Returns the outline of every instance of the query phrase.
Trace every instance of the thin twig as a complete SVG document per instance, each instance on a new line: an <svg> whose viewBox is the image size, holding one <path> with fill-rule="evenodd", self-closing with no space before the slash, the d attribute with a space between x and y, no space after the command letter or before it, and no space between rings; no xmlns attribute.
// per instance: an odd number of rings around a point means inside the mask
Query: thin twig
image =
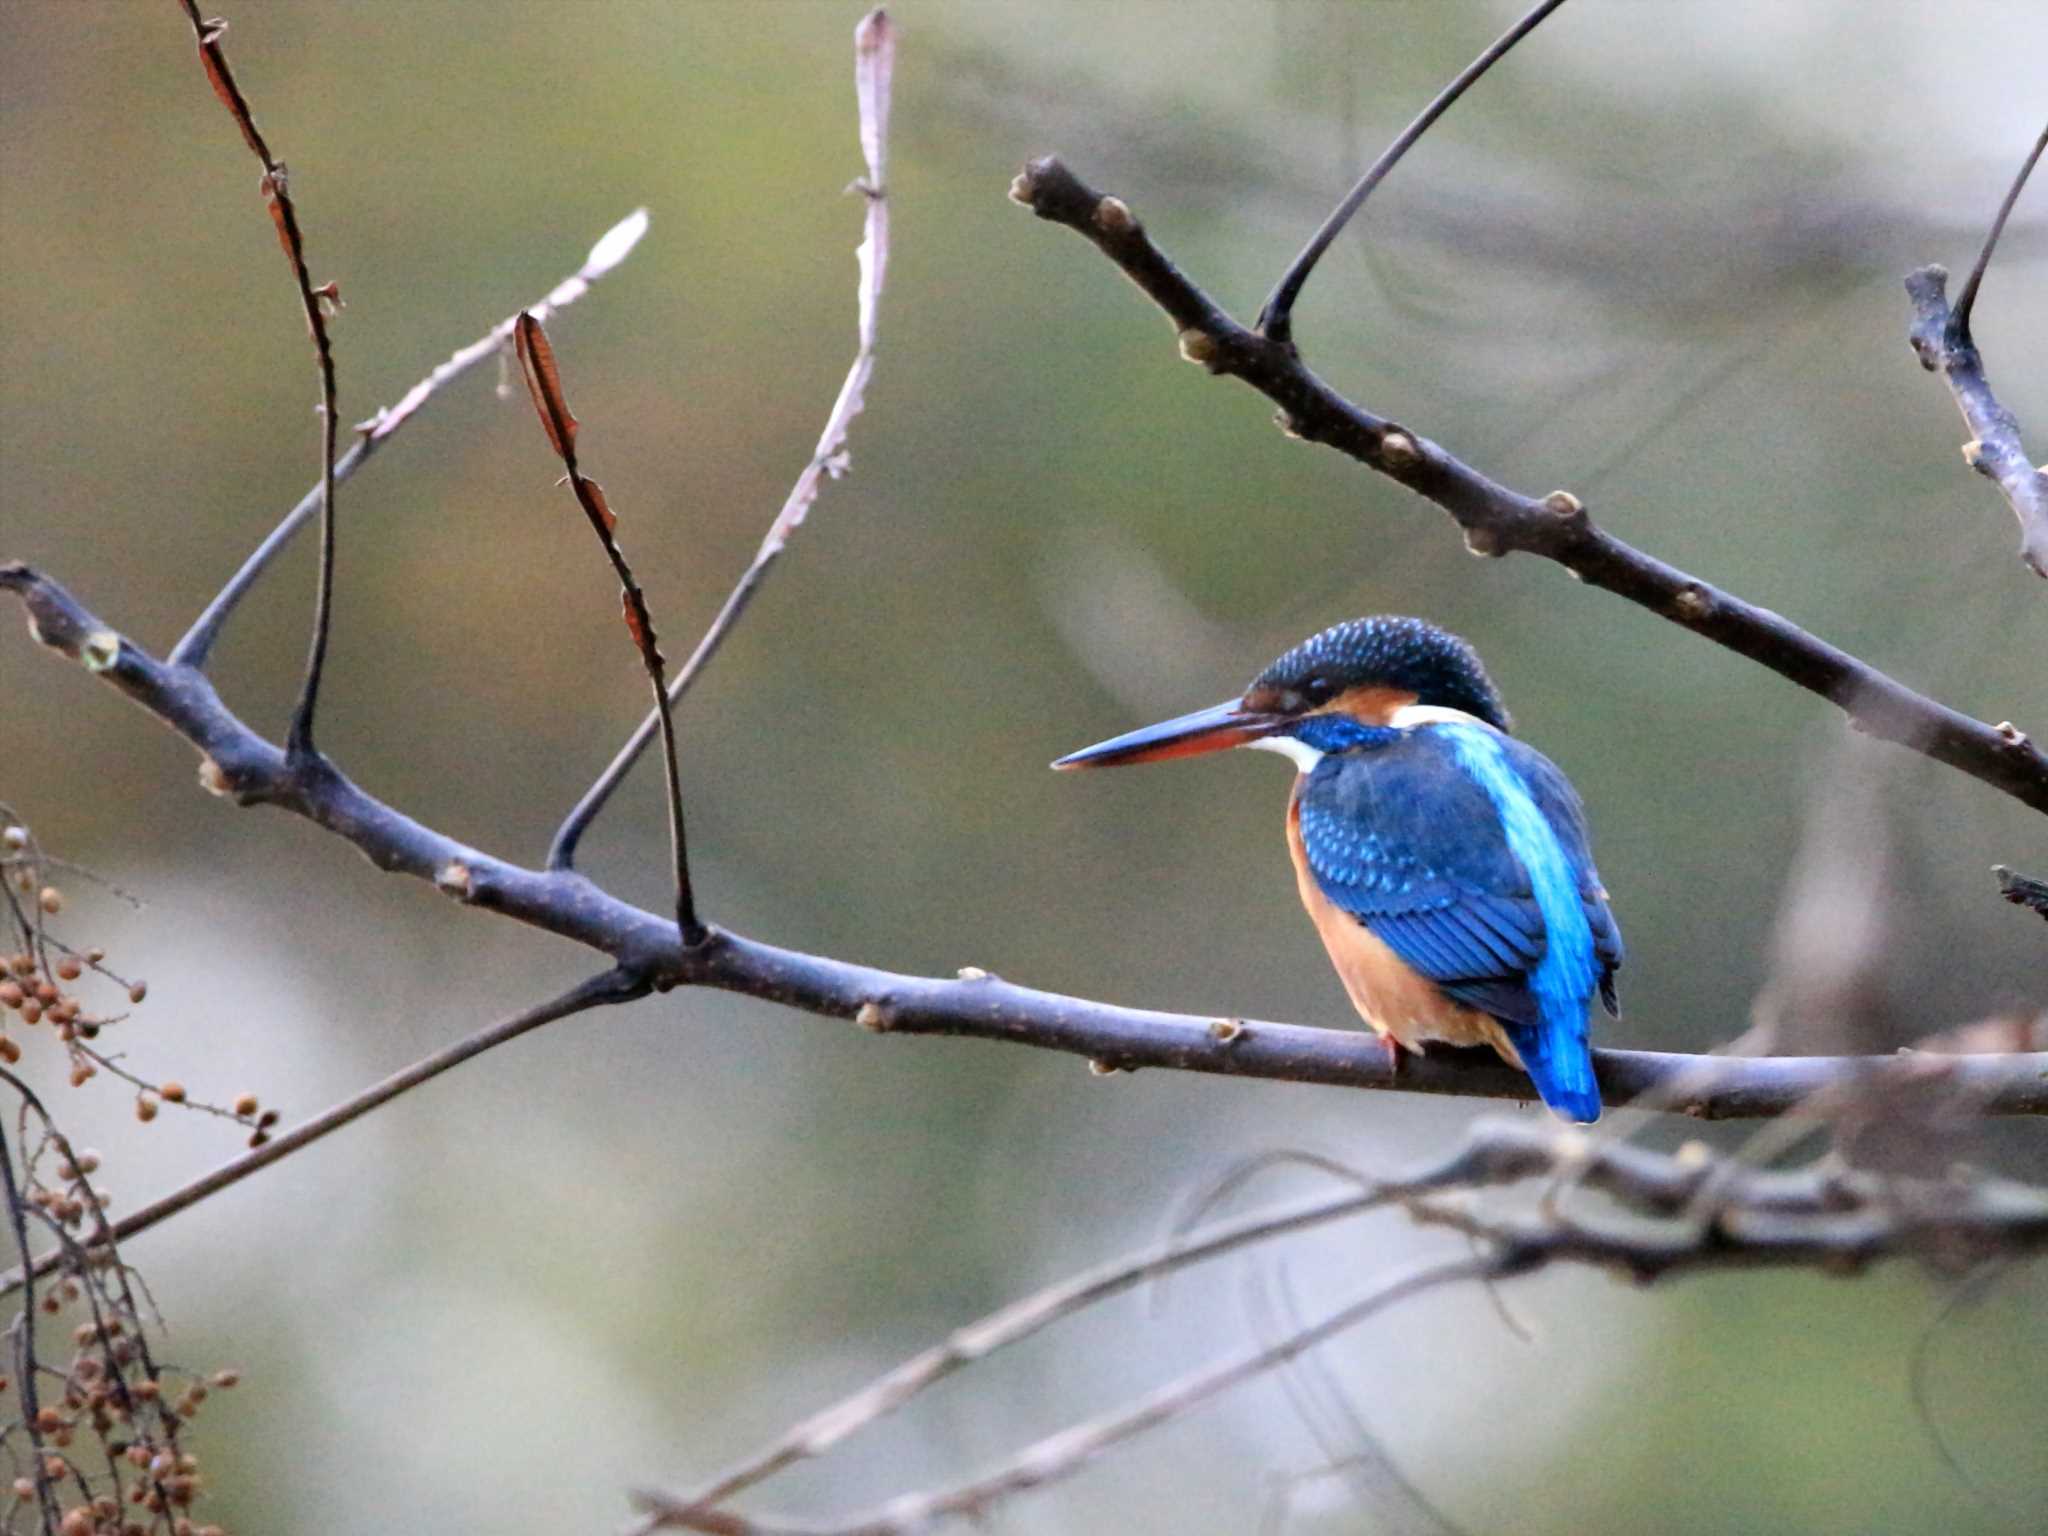
<svg viewBox="0 0 2048 1536"><path fill-rule="evenodd" d="M2048 146L2048 125L2044 125L2042 132L2007 190L1977 258L1954 305L1951 323L1958 335L1967 342L1976 298L1989 263L2009 216L2033 170Z"/></svg>
<svg viewBox="0 0 2048 1536"><path fill-rule="evenodd" d="M39 1406L40 1370L36 1348L36 1302L31 1279L25 1275L21 1287L24 1293L23 1303L12 1329L12 1365L22 1409L22 1422L34 1465L34 1484L46 1533L56 1536L60 1512L43 1454L43 1427ZM16 1183L13 1156L7 1146L4 1134L0 1134L0 1181L4 1181L10 1228L21 1263L21 1272L27 1270L31 1256L23 1189ZM12 1074L0 1069L0 1076L27 1096L27 1089Z"/></svg>
<svg viewBox="0 0 2048 1536"><path fill-rule="evenodd" d="M1096 192L1054 157L1028 163L1009 194L1040 217L1082 234L1138 285L1179 329L1181 354L1211 372L1238 378L1279 405L1279 423L1288 434L1327 445L1438 504L1465 531L1468 548L1487 556L1519 551L1549 558L1581 578L1758 663L1839 706L1859 728L1969 774L2039 810L2048 811L2048 757L2016 727L1994 728L1926 697L1785 619L1656 559L1595 526L1578 497L1562 490L1540 500L1512 491L1452 455L1441 446L1344 398L1307 368L1296 351L1240 326L1156 246L1125 202Z"/></svg>
<svg viewBox="0 0 2048 1536"><path fill-rule="evenodd" d="M1416 1174L1329 1202L1399 1203L1415 1221L1465 1233L1479 1244L1472 1257L1434 1265L1372 1290L1350 1305L1233 1359L1195 1371L1132 1404L1044 1438L981 1477L942 1492L904 1495L869 1513L826 1524L758 1520L727 1508L731 1494L881 1418L934 1378L925 1362L947 1359L944 1345L917 1358L793 1432L702 1495L642 1494L642 1533L666 1526L734 1536L910 1536L952 1516L983 1517L1004 1497L1072 1475L1110 1446L1186 1414L1245 1380L1284 1364L1405 1296L1466 1279L1501 1282L1563 1262L1600 1267L1644 1283L1679 1274L1729 1268L1800 1267L1848 1277L1881 1260L1944 1253L2025 1255L2048 1249L2048 1192L1979 1173L1925 1180L1878 1177L1822 1162L1793 1170L1764 1170L1696 1148L1668 1154L1622 1144L1601 1145L1575 1131L1488 1121L1474 1125L1458 1149ZM1574 1178L1612 1197L1620 1211L1598 1223L1570 1217L1545 1200L1530 1214L1476 1215L1461 1194ZM992 1317L1066 1316L1142 1278L1146 1270L1128 1264L1126 1284L1091 1293L1070 1280ZM1275 1238L1289 1227L1254 1236L1237 1223L1238 1247ZM1707 1189L1716 1193L1710 1209L1697 1203Z"/></svg>
<svg viewBox="0 0 2048 1536"><path fill-rule="evenodd" d="M286 167L273 154L256 125L248 103L229 68L220 40L226 29L224 21L203 19L195 0L177 0L188 19L208 79L264 169L261 186L283 250L291 266L304 315L315 350L321 390L321 471L320 494L321 548L312 633L300 694L293 712L287 739L288 753L297 761L315 756L314 719L330 633L335 557L334 494L336 483L338 396L335 364L323 306L339 299L333 282L316 289L309 273L296 207L290 195Z"/></svg>
<svg viewBox="0 0 2048 1536"><path fill-rule="evenodd" d="M1279 345L1291 343L1291 314L1301 291L1319 260L1374 190L1424 134L1482 76L1565 1L1541 0L1449 83L1395 139L1339 203L1288 268L1261 309L1254 330Z"/></svg>
<svg viewBox="0 0 2048 1536"><path fill-rule="evenodd" d="M634 1529L636 1534L677 1527L724 1536L910 1536L948 1518L984 1516L1002 1498L1070 1477L1104 1452L1151 1429L1184 1416L1238 1386L1356 1326L1398 1302L1487 1272L1494 1260L1469 1258L1426 1266L1383 1284L1297 1333L1180 1378L1126 1406L1043 1438L984 1475L941 1492L904 1496L875 1511L827 1526L750 1521L648 1491L635 1495L648 1517Z"/></svg>
<svg viewBox="0 0 2048 1536"><path fill-rule="evenodd" d="M589 978L552 1000L485 1027L387 1077L311 1119L110 1224L112 1239L126 1241L351 1123L371 1111L471 1059L549 1023L595 1007L626 1002L645 995L650 988L641 980L616 969ZM33 1277L48 1273L61 1262L62 1254L50 1254L37 1261L26 1275L20 1267L0 1277L0 1299L25 1287Z"/></svg>
<svg viewBox="0 0 2048 1536"><path fill-rule="evenodd" d="M667 791L675 910L679 935L685 949L697 948L708 932L696 914L689 873L678 753L667 689L666 666L647 602L616 537L616 519L600 485L580 472L575 445L579 425L566 403L553 350L540 323L529 314L522 314L514 331L518 357L547 437L565 468L567 479L620 583L624 622L649 679L660 726Z"/></svg>
<svg viewBox="0 0 2048 1536"><path fill-rule="evenodd" d="M1915 315L1907 338L1925 370L1943 373L1972 437L1961 450L1967 464L1999 487L2021 527L2021 560L2038 575L2048 578L2048 467L2036 468L2026 452L2017 418L1994 394L1970 325L1976 296L2006 220L2048 142L2048 126L2044 128L2008 191L1960 295L1951 309L1945 297L1947 269L1935 264L1911 272L1904 281Z"/></svg>
<svg viewBox="0 0 2048 1536"><path fill-rule="evenodd" d="M967 1326L804 1421L679 1503L695 1510L717 1506L801 1460L823 1455L857 1432L898 1411L914 1397L963 1368L1033 1336L1066 1317L1171 1272L1205 1262L1278 1236L1312 1229L1371 1209L1393 1198L1384 1186L1373 1185L1350 1192L1217 1224L1190 1238L1180 1236L1057 1283Z"/></svg>
<svg viewBox="0 0 2048 1536"><path fill-rule="evenodd" d="M356 426L356 442L334 464L334 484L345 482L385 444L441 387L506 349L519 316L516 312L433 368L392 407L380 407L375 417ZM166 657L169 663L203 669L228 618L265 570L321 507L322 484L316 484L285 516L228 581ZM543 321L581 297L628 256L648 229L648 211L641 207L616 224L592 246L582 267L525 310Z"/></svg>
<svg viewBox="0 0 2048 1536"><path fill-rule="evenodd" d="M1978 1305L2010 1270L2015 1260L2009 1256L1990 1257L1957 1283L1913 1341L1907 1368L1908 1398L1926 1438L1953 1479L1983 1503L2005 1516L2017 1518L2021 1523L2016 1529L2027 1529L2032 1512L2022 1511L1975 1475L1966 1464L1960 1450L1941 1429L1931 1399L1930 1368L1934 1358L1932 1345L1944 1328L1965 1309Z"/></svg>
<svg viewBox="0 0 2048 1536"><path fill-rule="evenodd" d="M874 365L877 315L890 249L885 173L896 33L884 10L876 9L855 30L856 86L861 142L868 176L853 186L865 196L867 206L864 236L858 251L858 350L809 462L798 477L751 562L667 690L669 707L679 704L742 615L820 491L824 477L845 474L850 462L845 445L849 426L862 409ZM648 715L566 817L552 841L546 862L549 869L572 868L580 838L645 750L659 726L659 709Z"/></svg>

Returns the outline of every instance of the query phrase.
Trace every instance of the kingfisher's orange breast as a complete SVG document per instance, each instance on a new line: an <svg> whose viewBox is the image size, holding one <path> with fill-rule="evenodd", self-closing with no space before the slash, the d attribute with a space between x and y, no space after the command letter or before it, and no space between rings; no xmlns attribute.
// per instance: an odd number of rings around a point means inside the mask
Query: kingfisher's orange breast
<svg viewBox="0 0 2048 1536"><path fill-rule="evenodd" d="M1499 1023L1491 1016L1458 1003L1404 961L1357 918L1339 908L1326 896L1309 865L1300 828L1299 794L1302 781L1298 778L1288 806L1286 832L1300 897L1357 1012L1376 1032L1418 1052L1430 1040L1457 1046L1491 1045L1506 1061L1519 1067L1522 1063Z"/></svg>

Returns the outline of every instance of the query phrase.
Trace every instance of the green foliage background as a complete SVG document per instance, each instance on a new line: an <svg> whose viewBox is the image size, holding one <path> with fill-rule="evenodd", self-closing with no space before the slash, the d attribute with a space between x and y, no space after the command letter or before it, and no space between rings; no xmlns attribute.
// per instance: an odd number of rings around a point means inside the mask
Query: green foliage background
<svg viewBox="0 0 2048 1536"><path fill-rule="evenodd" d="M1091 250L1004 199L1018 163L1051 149L1125 199L1210 290L1244 316L1350 176L1508 17L1498 4L1049 4L903 5L891 181L896 241L879 368L852 456L684 718L691 829L707 913L756 935L909 970L976 964L1036 984L1192 1011L1349 1022L1286 874L1277 768L1235 760L1068 781L1042 765L1078 743L1223 696L1294 639L1361 611L1420 611L1477 643L1530 736L1580 784L1631 950L1618 1044L1698 1050L1745 1029L1813 802L1862 770L1880 786L1848 840L1894 850L1881 878L1889 958L1870 1048L2048 996L2042 927L1992 898L1987 865L2048 866L2041 821L1970 780L1876 748L1846 768L1839 717L1811 697L1539 562L1475 563L1439 514L1335 456L1281 439L1257 398L1178 363L1161 319ZM694 1481L866 1375L993 1305L1158 1231L1178 1198L1240 1155L1284 1143L1386 1169L1438 1150L1479 1107L1154 1075L1095 1081L1075 1061L971 1044L888 1041L748 1002L680 995L557 1027L485 1060L135 1245L185 1360L242 1362L248 1384L209 1412L215 1516L244 1531L608 1529L629 1485ZM1327 262L1299 316L1305 350L1333 382L1526 491L1571 487L1624 538L1788 615L1962 709L2048 731L2048 593L2013 560L2009 514L1957 460L1958 420L1906 349L1901 274L1929 259L1963 269L2041 116L2048 21L2031 5L1594 4L1567 9L1424 142ZM551 328L584 437L674 654L715 609L804 460L852 351L855 144L847 5L437 3L241 5L227 47L300 199L316 279L340 282L342 410L354 421L577 264L596 234L641 202L655 222L639 255ZM47 568L143 643L164 647L315 472L312 364L248 157L206 87L173 4L29 2L0 9L0 549ZM1864 1280L1725 1278L1649 1294L1582 1272L1519 1288L1525 1345L1475 1296L1433 1298L1327 1352L1325 1367L1408 1474L1472 1531L2001 1531L2015 1524L1947 1471L1905 1393L1907 1355L1946 1291L1901 1269ZM144 896L139 912L77 886L78 932L152 980L129 1064L220 1098L250 1086L295 1117L582 972L585 958L382 877L308 826L195 794L189 751L12 633L0 635L0 789L56 848ZM446 393L341 495L340 614L321 742L371 789L479 846L532 859L643 700L606 571L526 409L477 377ZM1156 1318L1136 1303L975 1373L763 1502L826 1511L951 1477L1251 1336L1240 1273L1183 1281ZM1265 1386L1006 1514L1013 1531L1250 1530L1275 1479L1330 1455ZM1943 1333L1930 1379L1932 1416L1991 1498L2036 1513L2048 1502L2048 1278L2013 1273ZM2008 404L2048 433L2048 193L2034 189L1985 288L1978 329ZM228 699L281 731L302 651L312 567L301 548L235 622L217 666ZM62 1101L127 1205L229 1155L215 1126L172 1115L143 1132L103 1085ZM646 773L587 844L594 874L650 904L663 899L660 794ZM1408 1259L1421 1240L1394 1221L1307 1246L1288 1268L1310 1310ZM1388 1504L1337 1478L1299 1488L1291 1531L1399 1530ZM2004 1130L1976 1152L2048 1174L2034 1127Z"/></svg>

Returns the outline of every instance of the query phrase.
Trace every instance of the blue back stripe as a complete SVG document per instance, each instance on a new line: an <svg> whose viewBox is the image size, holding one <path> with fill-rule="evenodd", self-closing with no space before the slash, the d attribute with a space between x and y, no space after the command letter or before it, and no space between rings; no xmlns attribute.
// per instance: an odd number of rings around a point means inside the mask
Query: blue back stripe
<svg viewBox="0 0 2048 1536"><path fill-rule="evenodd" d="M1497 810L1508 846L1526 871L1548 936L1545 950L1528 983L1547 1027L1569 1039L1584 1039L1586 1010L1595 986L1593 938L1580 893L1578 876L1559 839L1507 758L1494 734L1482 726L1446 723L1433 726L1451 743L1458 764L1483 789Z"/></svg>

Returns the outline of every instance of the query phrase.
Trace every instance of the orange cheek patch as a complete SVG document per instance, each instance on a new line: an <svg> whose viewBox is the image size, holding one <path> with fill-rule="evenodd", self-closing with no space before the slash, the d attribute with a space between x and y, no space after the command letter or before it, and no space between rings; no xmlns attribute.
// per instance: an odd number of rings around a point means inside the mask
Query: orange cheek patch
<svg viewBox="0 0 2048 1536"><path fill-rule="evenodd" d="M1346 715L1368 725L1387 726L1396 711L1416 703L1419 696L1413 692L1379 685L1366 685L1347 690L1313 713L1337 713Z"/></svg>

